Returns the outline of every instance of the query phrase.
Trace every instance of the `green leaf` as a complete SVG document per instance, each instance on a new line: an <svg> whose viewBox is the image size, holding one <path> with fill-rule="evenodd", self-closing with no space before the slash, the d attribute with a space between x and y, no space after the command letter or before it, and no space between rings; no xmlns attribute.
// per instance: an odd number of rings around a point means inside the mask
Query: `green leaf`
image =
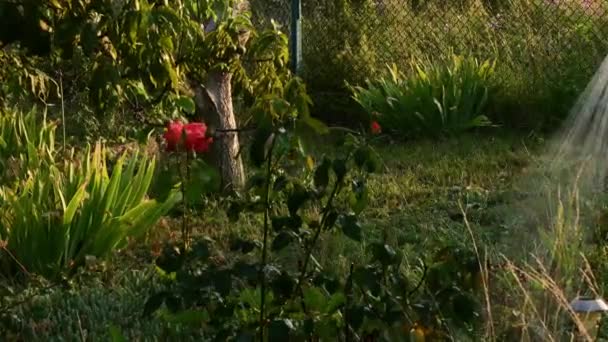
<svg viewBox="0 0 608 342"><path fill-rule="evenodd" d="M335 313L338 309L346 303L346 298L344 294L345 293L339 292L333 294L327 303L326 307L325 308L325 313L327 314L331 314Z"/></svg>
<svg viewBox="0 0 608 342"><path fill-rule="evenodd" d="M367 205L368 201L368 191L365 185L365 181L363 178L362 180L354 181L352 187L353 191L350 195L350 202L351 208L356 215L360 214Z"/></svg>
<svg viewBox="0 0 608 342"><path fill-rule="evenodd" d="M163 67L167 74L171 82L172 87L175 89L179 86L179 80L176 69L174 67L171 62L170 63L168 60L163 63Z"/></svg>
<svg viewBox="0 0 608 342"><path fill-rule="evenodd" d="M283 249L289 245L294 239L293 233L291 233L287 231L282 231L275 237L272 243L271 248L272 251L278 251Z"/></svg>
<svg viewBox="0 0 608 342"><path fill-rule="evenodd" d="M283 99L279 98L272 98L270 102L270 107L271 111L275 116L280 118L281 117L285 116L288 112L290 108L290 106L288 102Z"/></svg>
<svg viewBox="0 0 608 342"><path fill-rule="evenodd" d="M387 266L397 264L400 262L399 256L395 250L390 246L386 244L380 243L374 243L371 247L374 260L380 262L383 266Z"/></svg>
<svg viewBox="0 0 608 342"><path fill-rule="evenodd" d="M324 135L329 133L329 128L321 121L317 119L310 116L308 116L301 119L307 126L308 126L313 129L316 133L320 135Z"/></svg>
<svg viewBox="0 0 608 342"><path fill-rule="evenodd" d="M364 307L360 305L357 306L346 308L346 315L348 319L348 324L356 331L360 330L359 329L362 325L364 321L366 311Z"/></svg>
<svg viewBox="0 0 608 342"><path fill-rule="evenodd" d="M188 114L194 114L196 109L194 101L191 97L185 96L181 96L175 100L175 104L179 107L181 108L181 110Z"/></svg>
<svg viewBox="0 0 608 342"><path fill-rule="evenodd" d="M321 312L327 307L327 303L328 301L326 297L320 289L316 287L310 287L303 290L303 300L305 305L307 309L312 311Z"/></svg>
<svg viewBox="0 0 608 342"><path fill-rule="evenodd" d="M343 180L347 173L347 171L346 160L342 159L335 159L333 163L332 167L337 178L337 181L340 182Z"/></svg>
<svg viewBox="0 0 608 342"><path fill-rule="evenodd" d="M327 230L328 230L332 229L337 221L337 220L339 216L338 214L334 209L327 214L327 216L326 220L324 224L325 225L324 229Z"/></svg>
<svg viewBox="0 0 608 342"><path fill-rule="evenodd" d="M266 125L261 125L256 131L253 141L251 145L250 154L251 160L256 167L261 167L268 156L266 152L267 148L267 143L269 139L272 135L272 130L270 126Z"/></svg>
<svg viewBox="0 0 608 342"><path fill-rule="evenodd" d="M52 4L54 8L59 9L63 9L63 7L60 1L58 0L49 0L51 4Z"/></svg>
<svg viewBox="0 0 608 342"><path fill-rule="evenodd" d="M125 14L125 25L128 30L128 36L132 44L136 43L137 41L138 32L139 28L139 21L141 13L142 12L136 11L129 11L129 12Z"/></svg>
<svg viewBox="0 0 608 342"><path fill-rule="evenodd" d="M305 203L307 201L311 198L310 194L302 185L298 184L294 184L294 188L288 198L287 203L288 209L291 216L296 216L297 212Z"/></svg>
<svg viewBox="0 0 608 342"><path fill-rule="evenodd" d="M376 266L370 266L363 267L356 267L353 272L353 277L352 275L353 282L363 289L371 290L369 291L375 295L379 293L381 289L379 281L381 278L378 270Z"/></svg>
<svg viewBox="0 0 608 342"><path fill-rule="evenodd" d="M293 276L288 273L283 271L279 276L272 280L271 285L273 293L280 297L285 298L290 298L295 288L297 281Z"/></svg>
<svg viewBox="0 0 608 342"><path fill-rule="evenodd" d="M158 173L155 178L153 186L153 193L159 200L164 201L167 199L172 192L178 189L179 181L179 177L178 173L175 168L164 165L162 169Z"/></svg>
<svg viewBox="0 0 608 342"><path fill-rule="evenodd" d="M173 53L174 47L171 37L165 36L164 36L160 38L159 43L160 41L160 46L168 53Z"/></svg>
<svg viewBox="0 0 608 342"><path fill-rule="evenodd" d="M111 342L125 342L127 341L123 334L121 332L119 328L114 325L110 325L108 329L109 329L110 338Z"/></svg>
<svg viewBox="0 0 608 342"><path fill-rule="evenodd" d="M93 53L98 44L97 30L93 23L89 22L84 26L80 36L80 39L83 51L87 55Z"/></svg>
<svg viewBox="0 0 608 342"><path fill-rule="evenodd" d="M318 167L314 175L314 183L317 188L322 191L326 188L329 183L329 173L331 162L328 158L325 157L322 162Z"/></svg>
<svg viewBox="0 0 608 342"><path fill-rule="evenodd" d="M357 149L354 154L354 159L355 163L358 167L362 168L369 159L371 154L370 148L366 146L362 146Z"/></svg>
<svg viewBox="0 0 608 342"><path fill-rule="evenodd" d="M190 179L187 181L185 189L185 197L189 203L194 204L200 203L203 195L214 192L219 190L220 178L219 174L216 169L208 165L201 160L198 160L190 166Z"/></svg>
<svg viewBox="0 0 608 342"><path fill-rule="evenodd" d="M68 226L71 225L77 210L80 206L85 197L86 191L87 183L83 183L68 204L64 212L63 219L63 223Z"/></svg>
<svg viewBox="0 0 608 342"><path fill-rule="evenodd" d="M344 217L341 224L343 233L348 237L356 241L361 242L362 240L362 229L360 225L357 220L357 217L353 215L349 215Z"/></svg>
<svg viewBox="0 0 608 342"><path fill-rule="evenodd" d="M269 324L268 329L268 342L279 342L290 341L292 332L296 330L291 320L287 319L277 319L279 320L274 320Z"/></svg>

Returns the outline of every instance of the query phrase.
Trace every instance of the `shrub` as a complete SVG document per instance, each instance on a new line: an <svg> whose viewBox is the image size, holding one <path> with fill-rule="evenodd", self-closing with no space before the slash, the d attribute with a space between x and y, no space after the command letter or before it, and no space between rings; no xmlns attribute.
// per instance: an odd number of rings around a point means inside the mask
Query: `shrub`
<svg viewBox="0 0 608 342"><path fill-rule="evenodd" d="M413 74L406 78L394 65L390 71L390 78L384 78L377 81L368 81L366 87L357 86L352 88L354 98L370 116L378 113L378 120L385 129L404 135L434 135L444 133L457 133L476 127L487 126L491 122L483 115L491 89L490 80L494 72L495 63L489 60L480 62L476 59L454 56L448 64L437 64L414 62L412 66Z"/></svg>

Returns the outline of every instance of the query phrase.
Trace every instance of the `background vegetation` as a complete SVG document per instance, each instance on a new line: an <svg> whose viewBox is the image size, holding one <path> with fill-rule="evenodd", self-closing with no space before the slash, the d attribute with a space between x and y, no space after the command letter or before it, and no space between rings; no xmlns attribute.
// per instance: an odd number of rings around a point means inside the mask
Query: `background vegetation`
<svg viewBox="0 0 608 342"><path fill-rule="evenodd" d="M380 74L390 77L388 67L394 64L406 75L417 74L411 66L412 60L428 60L438 64L449 63L453 54L463 55L483 60L496 60L496 87L500 90L489 101L488 117L505 125L523 129L553 128L568 112L572 103L583 89L608 50L606 3L599 1L572 1L514 0L501 2L478 0L448 2L425 0L346 1L342 0L317 2L303 0L303 31L304 77L317 104L315 112L324 117L344 123L353 122L353 116L360 118L366 116L356 114L358 107L352 103L344 81L353 84L363 84L366 79L376 79ZM272 18L283 24L284 30L289 31L289 0L253 0L254 18L263 23Z"/></svg>
<svg viewBox="0 0 608 342"><path fill-rule="evenodd" d="M582 191L576 181L557 184L545 168L547 133L563 119L608 50L606 5L602 2L523 0L404 1L303 1L304 69L300 78L289 72L286 28L272 25L271 18L288 23L288 1L254 0L248 5L234 1L52 0L48 2L0 2L0 21L13 24L0 32L0 340L113 340L421 341L425 340L561 340L576 331L591 339L567 303L578 295L602 296L606 289L606 195ZM237 132L242 143L237 153L246 166L246 183L233 191L219 191L218 166L206 149L187 148L189 139L200 138L216 147L223 134ZM212 120L214 98L200 100L212 77L229 75L228 103L235 103L235 132L222 131ZM177 121L196 123L197 136L180 137Z"/></svg>

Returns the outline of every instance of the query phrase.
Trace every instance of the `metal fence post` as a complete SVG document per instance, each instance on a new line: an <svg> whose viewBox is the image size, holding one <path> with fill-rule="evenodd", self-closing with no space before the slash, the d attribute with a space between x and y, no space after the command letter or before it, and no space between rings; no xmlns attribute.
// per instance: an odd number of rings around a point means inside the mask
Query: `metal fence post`
<svg viewBox="0 0 608 342"><path fill-rule="evenodd" d="M301 22L301 0L291 0L291 21L290 54L291 62L290 60L291 69L294 74L299 75L301 69L302 59L302 45Z"/></svg>

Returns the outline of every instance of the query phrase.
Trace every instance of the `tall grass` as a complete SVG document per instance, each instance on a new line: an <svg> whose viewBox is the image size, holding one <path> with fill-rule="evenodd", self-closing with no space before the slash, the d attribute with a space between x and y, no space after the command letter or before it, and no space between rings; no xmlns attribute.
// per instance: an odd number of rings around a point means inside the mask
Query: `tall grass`
<svg viewBox="0 0 608 342"><path fill-rule="evenodd" d="M484 331L484 340L555 341L568 340L574 336L586 341L593 341L596 336L591 336L580 317L570 308L570 301L580 296L602 297L604 289L596 277L597 270L593 267L608 261L596 253L597 245L592 244L593 218L602 204L596 197L591 203L588 193L581 194L576 179L565 185L549 183L544 179L536 184L547 191L545 196L533 198L522 204L535 210L522 214L531 226L524 224L514 227L513 232L506 243L481 250L477 248L478 238L466 219L464 210L465 221L484 276L482 300L485 304L485 321L488 328ZM519 210L518 203L512 203L512 210ZM484 262L489 258L493 259L491 263Z"/></svg>

